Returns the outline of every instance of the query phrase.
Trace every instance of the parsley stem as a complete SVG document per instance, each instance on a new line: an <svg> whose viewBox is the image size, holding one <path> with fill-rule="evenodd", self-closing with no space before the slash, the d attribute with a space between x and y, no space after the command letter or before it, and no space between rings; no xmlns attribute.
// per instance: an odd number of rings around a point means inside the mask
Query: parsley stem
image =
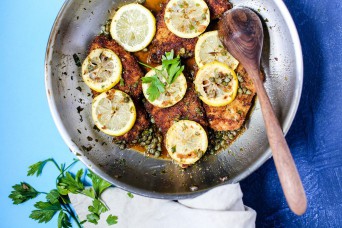
<svg viewBox="0 0 342 228"><path fill-rule="evenodd" d="M68 213L75 221L77 224L79 228L82 228L82 226L79 221L75 214L74 213L73 209L71 208L69 204L66 204L62 205Z"/></svg>
<svg viewBox="0 0 342 228"><path fill-rule="evenodd" d="M73 165L79 161L78 159L75 159L74 162L73 162L62 171L60 168L60 173L56 179L56 182L57 184L61 176L64 176L64 172L66 171Z"/></svg>
<svg viewBox="0 0 342 228"><path fill-rule="evenodd" d="M68 167L64 169L64 171L68 170L68 169L80 160L76 159L75 158L74 162L71 163Z"/></svg>
<svg viewBox="0 0 342 228"><path fill-rule="evenodd" d="M38 192L38 193L47 195L49 193L43 192Z"/></svg>
<svg viewBox="0 0 342 228"><path fill-rule="evenodd" d="M61 169L57 163L53 158L48 159L53 162L59 171L61 172Z"/></svg>
<svg viewBox="0 0 342 228"><path fill-rule="evenodd" d="M97 199L98 200L104 205L107 210L109 210L109 208L106 204L99 196L95 195L96 196L92 199ZM78 194L81 194L85 196L89 197L89 196L80 191L78 191ZM91 196L90 198L92 198Z"/></svg>
<svg viewBox="0 0 342 228"><path fill-rule="evenodd" d="M146 67L154 70L159 70L157 69L142 62L138 61L138 63Z"/></svg>

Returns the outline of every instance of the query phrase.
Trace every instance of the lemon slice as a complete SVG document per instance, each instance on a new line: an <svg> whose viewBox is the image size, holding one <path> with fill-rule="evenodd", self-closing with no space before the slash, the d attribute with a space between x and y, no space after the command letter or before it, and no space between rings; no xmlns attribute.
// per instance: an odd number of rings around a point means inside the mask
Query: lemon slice
<svg viewBox="0 0 342 228"><path fill-rule="evenodd" d="M218 31L210 31L212 32L207 32L201 35L198 40L196 44L195 51L195 59L197 64L200 68L204 66L206 64L215 61L221 62L227 64L231 69L235 70L239 63L224 47L220 40L218 36Z"/></svg>
<svg viewBox="0 0 342 228"><path fill-rule="evenodd" d="M208 7L206 3L202 0L171 0L167 5L165 11L164 19L167 26L170 31L176 35L182 38L192 38L196 37L201 34L205 31L210 22L210 12Z"/></svg>
<svg viewBox="0 0 342 228"><path fill-rule="evenodd" d="M146 8L139 4L133 3L124 6L119 9L115 14L111 22L110 31L112 38L116 40L125 50L131 52L135 52L144 49L152 40L155 34L156 30L156 22L155 18L151 12Z"/></svg>
<svg viewBox="0 0 342 228"><path fill-rule="evenodd" d="M184 96L186 92L187 88L187 84L186 79L183 73L181 73L171 85L166 85L165 88L165 92L161 93L159 97L153 101L152 102L150 98L149 100L149 95L147 91L150 85L150 83L143 83L142 85L143 93L145 97L149 102L155 106L162 108L164 108L172 106L179 102ZM168 77L167 71L165 70L162 72L163 76L157 74L157 76L164 85L168 83L166 83L165 77ZM155 75L156 75L155 70L151 69L145 76L146 77L151 77ZM156 67L156 69L161 70L163 66L159 65L161 66Z"/></svg>
<svg viewBox="0 0 342 228"><path fill-rule="evenodd" d="M198 92L202 101L207 104L211 106L223 106L227 105L232 102L235 98L237 93L238 87L238 80L236 75L234 71L226 65L222 63L218 62L213 62L205 65L199 70L194 81L196 91Z"/></svg>
<svg viewBox="0 0 342 228"><path fill-rule="evenodd" d="M187 120L182 120L175 123L171 126L167 132L166 137L166 148L171 158L180 164L185 165L189 165L193 164L197 161L203 156L207 149L208 145L208 138L206 132L201 125L193 121Z"/></svg>
<svg viewBox="0 0 342 228"><path fill-rule="evenodd" d="M119 136L123 135L129 131L133 126L135 122L136 118L136 111L135 106L132 100L129 95L119 90L112 89L102 93L94 98L92 106L92 116L96 126L102 131L107 134L113 136Z"/></svg>
<svg viewBox="0 0 342 228"><path fill-rule="evenodd" d="M122 67L121 62L118 56L112 51L108 49L99 48L92 51L90 53L84 61L82 67L82 76L85 83L92 89L98 92L103 92L113 87L120 81L122 72Z"/></svg>

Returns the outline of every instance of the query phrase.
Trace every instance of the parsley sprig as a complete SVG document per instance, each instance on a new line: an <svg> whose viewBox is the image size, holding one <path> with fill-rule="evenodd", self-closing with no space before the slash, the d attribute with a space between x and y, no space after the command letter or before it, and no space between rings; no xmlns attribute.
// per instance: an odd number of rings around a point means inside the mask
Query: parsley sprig
<svg viewBox="0 0 342 228"><path fill-rule="evenodd" d="M182 73L184 69L184 65L181 65L181 61L180 56L174 57L174 50L171 50L171 52L166 52L162 57L162 69L157 69L141 62L138 62L142 65L146 67L154 70L155 75L147 77L142 77L142 83L148 83L150 84L147 90L148 97L152 102L158 98L159 98L160 94L165 92L168 87L173 83L174 83L178 76ZM164 78L165 82L164 83L160 80ZM167 75L164 74L166 70Z"/></svg>
<svg viewBox="0 0 342 228"><path fill-rule="evenodd" d="M59 171L59 174L56 179L56 188L47 193L38 191L26 182L22 182L13 186L13 190L9 196L12 200L14 204L21 204L36 197L41 194L46 195L46 201L39 201L34 204L35 209L31 213L29 217L41 223L47 223L58 213L58 228L67 228L71 227L70 218L74 219L78 226L78 227L82 227L82 223L89 222L94 224L98 224L101 214L109 210L105 204L101 199L101 194L112 185L89 170L80 169L75 175L68 171L78 160L75 159L70 165L66 166L65 162L59 166L54 159L50 158L39 162L38 162L30 166L27 175L31 176L35 175L40 176L44 168L47 163L53 163ZM83 221L79 221L79 219L72 208L70 202L69 193L85 195L93 199L92 205L88 207L89 214L87 215L87 219ZM106 220L108 225L112 225L117 223L118 217L113 215L109 215ZM92 183L92 187L86 187L83 174L86 172Z"/></svg>

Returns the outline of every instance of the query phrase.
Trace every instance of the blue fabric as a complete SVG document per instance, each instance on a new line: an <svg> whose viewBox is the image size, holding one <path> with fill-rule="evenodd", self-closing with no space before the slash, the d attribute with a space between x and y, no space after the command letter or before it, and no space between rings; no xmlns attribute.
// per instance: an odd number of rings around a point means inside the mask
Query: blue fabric
<svg viewBox="0 0 342 228"><path fill-rule="evenodd" d="M245 204L257 210L257 227L342 227L342 120L341 116L342 106L342 0L284 0L295 21L301 40L304 58L304 86L300 106L293 124L286 138L288 142L305 188L308 200L308 210L303 216L299 217L293 214L288 207L282 192L275 168L273 159L270 160L257 171L246 179L241 182Z"/></svg>

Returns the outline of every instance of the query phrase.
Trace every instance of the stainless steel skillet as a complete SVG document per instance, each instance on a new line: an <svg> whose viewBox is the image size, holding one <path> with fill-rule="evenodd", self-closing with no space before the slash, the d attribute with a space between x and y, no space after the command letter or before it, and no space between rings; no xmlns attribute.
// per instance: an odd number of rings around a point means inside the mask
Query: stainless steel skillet
<svg viewBox="0 0 342 228"><path fill-rule="evenodd" d="M114 9L131 1L104 0L97 1L67 0L58 15L51 32L46 53L45 71L46 89L51 112L57 127L67 145L79 158L86 165L101 176L119 187L138 194L156 198L175 199L192 197L221 184L238 182L262 165L271 155L263 123L260 107L257 103L248 122L246 131L231 147L217 155L206 156L194 166L183 170L171 162L146 157L142 154L131 150L121 150L111 142L111 138L93 129L93 124L90 112L92 99L89 90L80 77L80 70L75 64L73 55L77 54L82 60L93 37L99 33L101 25L105 22L109 15L108 9ZM290 15L284 4L281 0L240 1L234 0L233 5L246 6L253 9L259 13L265 21L266 37L262 60L262 64L266 75L265 85L279 119L285 132L289 130L298 106L302 89L303 73L303 64L301 48L296 28Z"/></svg>

